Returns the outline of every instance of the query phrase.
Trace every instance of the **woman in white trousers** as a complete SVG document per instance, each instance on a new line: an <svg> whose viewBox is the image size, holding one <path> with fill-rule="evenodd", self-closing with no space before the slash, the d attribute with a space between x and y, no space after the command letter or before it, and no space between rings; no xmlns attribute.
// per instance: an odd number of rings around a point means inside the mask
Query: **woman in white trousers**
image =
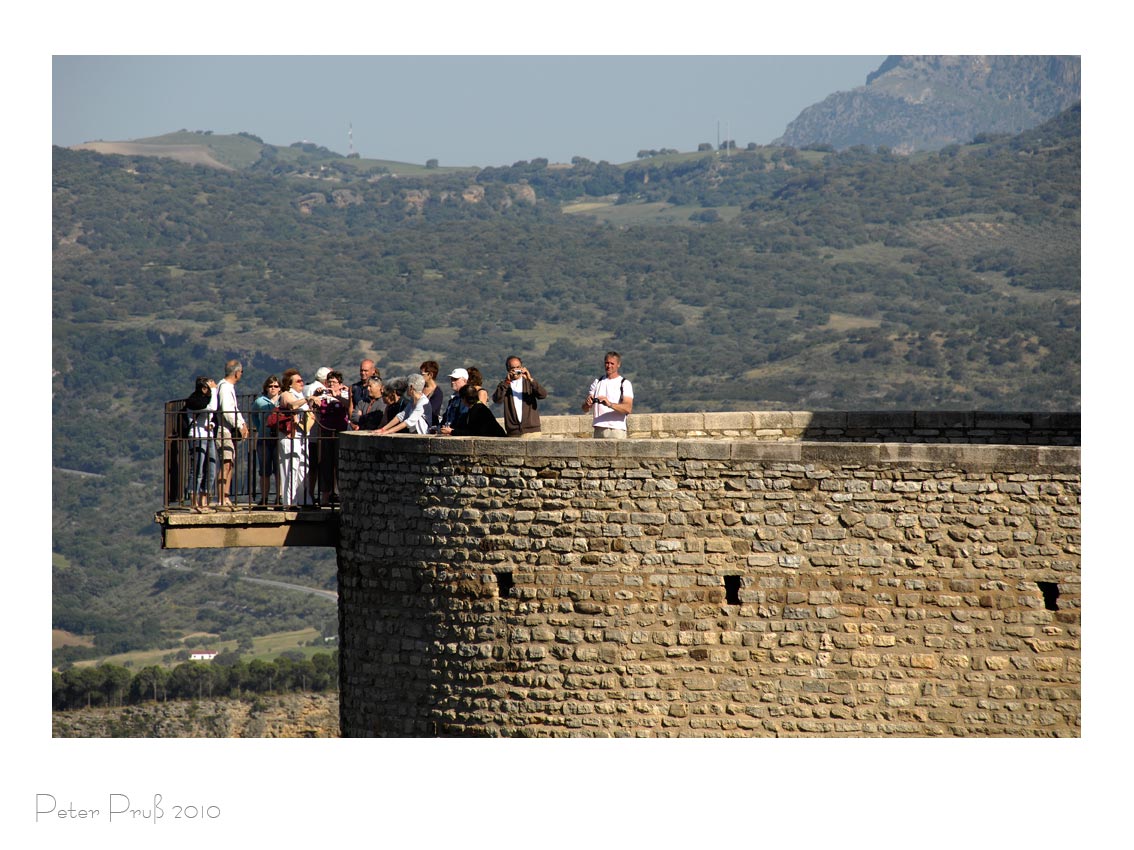
<svg viewBox="0 0 1134 850"><path fill-rule="evenodd" d="M280 410L292 413L291 426L286 434L282 428L279 433L277 453L278 475L277 484L283 505L310 505L310 493L307 480L309 472L308 445L308 433L312 416L304 392L304 380L296 369L287 369L281 379Z"/></svg>

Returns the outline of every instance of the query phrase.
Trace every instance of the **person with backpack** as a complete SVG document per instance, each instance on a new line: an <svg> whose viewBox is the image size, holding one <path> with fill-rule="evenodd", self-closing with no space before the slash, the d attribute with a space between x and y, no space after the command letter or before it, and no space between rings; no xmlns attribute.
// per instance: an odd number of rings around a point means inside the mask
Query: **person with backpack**
<svg viewBox="0 0 1134 850"><path fill-rule="evenodd" d="M215 430L215 416L218 398L215 381L207 377L199 375L196 379L194 391L186 399L183 405L183 414L188 442L190 479L189 496L192 502L192 510L196 513L212 512L213 508L209 504L209 493L214 488L217 462L214 442Z"/></svg>
<svg viewBox="0 0 1134 850"><path fill-rule="evenodd" d="M608 351L604 358L604 377L598 378L591 382L587 395L582 404L582 411L594 413L592 424L595 438L604 439L624 439L628 437L627 419L633 408L633 389L631 383L619 374L621 363L621 355L615 351Z"/></svg>

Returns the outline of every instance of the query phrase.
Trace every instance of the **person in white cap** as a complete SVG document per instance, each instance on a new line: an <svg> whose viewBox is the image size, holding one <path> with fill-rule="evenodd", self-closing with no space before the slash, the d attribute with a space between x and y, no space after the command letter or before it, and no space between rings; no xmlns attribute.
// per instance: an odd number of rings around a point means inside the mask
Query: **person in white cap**
<svg viewBox="0 0 1134 850"><path fill-rule="evenodd" d="M331 371L330 367L319 367L315 374L315 378L310 385L305 388L305 396L309 398L319 390L325 389L325 383L327 376Z"/></svg>
<svg viewBox="0 0 1134 850"><path fill-rule="evenodd" d="M460 390L468 383L469 373L465 368L457 368L450 373L449 377L452 395L443 413L438 430L440 434L451 435L453 426L459 417L465 410L460 395Z"/></svg>

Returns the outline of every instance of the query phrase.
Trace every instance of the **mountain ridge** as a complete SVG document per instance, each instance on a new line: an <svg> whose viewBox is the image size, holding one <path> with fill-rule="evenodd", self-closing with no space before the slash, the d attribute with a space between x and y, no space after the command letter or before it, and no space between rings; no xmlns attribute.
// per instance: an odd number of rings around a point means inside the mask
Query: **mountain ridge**
<svg viewBox="0 0 1134 850"><path fill-rule="evenodd" d="M889 56L867 79L865 84L848 92L837 92L803 110L773 143L792 146L829 145L839 150L857 145L888 147L897 153L937 150L950 144L967 143L982 134L1020 133L1038 125L1077 103L1081 96L1081 62L1078 56Z"/></svg>

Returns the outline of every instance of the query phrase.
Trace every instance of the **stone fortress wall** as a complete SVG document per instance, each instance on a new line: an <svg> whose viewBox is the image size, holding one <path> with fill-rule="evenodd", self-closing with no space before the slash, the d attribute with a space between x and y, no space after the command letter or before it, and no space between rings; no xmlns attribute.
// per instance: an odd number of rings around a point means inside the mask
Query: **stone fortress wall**
<svg viewBox="0 0 1134 850"><path fill-rule="evenodd" d="M339 570L342 735L347 736L1078 736L1080 732L1080 459L1078 414L824 413L635 414L629 441L578 439L590 430L587 416L544 417L544 438L531 440L344 435L340 449L342 507Z"/></svg>

